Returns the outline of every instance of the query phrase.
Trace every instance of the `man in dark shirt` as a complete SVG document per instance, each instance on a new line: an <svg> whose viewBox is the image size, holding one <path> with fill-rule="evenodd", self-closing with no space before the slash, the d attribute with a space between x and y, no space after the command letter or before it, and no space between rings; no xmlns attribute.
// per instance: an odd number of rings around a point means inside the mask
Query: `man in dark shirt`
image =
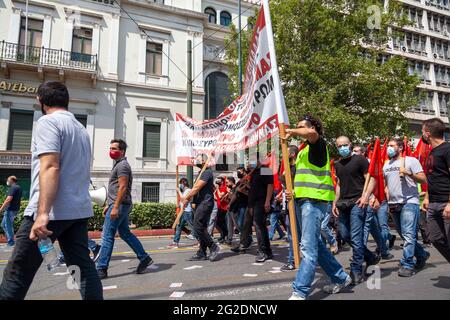
<svg viewBox="0 0 450 320"><path fill-rule="evenodd" d="M131 168L125 156L127 146L126 142L120 139L113 139L110 145L110 157L114 160L114 164L109 181L108 192L108 205L104 208L103 213L105 217L105 221L103 226L102 245L97 264L97 269L100 279L104 279L108 277L107 271L112 253L113 249L116 232L118 231L120 236L133 250L136 254L140 262L136 270L137 275L145 272L146 268L153 263L152 259L146 252L141 243L133 233L129 230L129 215L132 209L131 188L133 178Z"/></svg>
<svg viewBox="0 0 450 320"><path fill-rule="evenodd" d="M22 196L22 191L21 187L17 183L17 179L14 175L7 178L7 185L9 188L8 194L3 204L0 208L0 213L5 211L1 225L6 235L7 239L7 245L10 247L14 246L14 220L16 216L20 209L20 204Z"/></svg>
<svg viewBox="0 0 450 320"><path fill-rule="evenodd" d="M213 239L208 233L207 228L214 205L214 179L212 171L208 166L201 174L195 183L193 188L186 197L181 199L181 203L186 206L192 198L195 205L194 222L194 231L198 238L200 245L198 252L193 256L191 257L190 261L196 261L207 260L207 248L211 249L210 250L209 260L212 262L217 260L220 249L218 245L214 243ZM207 159L207 155L199 155L196 160L196 166L201 169L205 166Z"/></svg>
<svg viewBox="0 0 450 320"><path fill-rule="evenodd" d="M360 283L364 280L363 263L366 261L367 266L376 264L380 261L380 257L367 249L364 239L364 228L367 216L367 208L368 200L375 186L375 180L370 178L370 183L367 191L363 193L369 165L368 161L364 157L357 155L352 155L351 142L347 137L341 135L336 141L337 148L342 159L336 162L335 166L337 179L336 190L336 196L333 205L333 214L339 218L339 229L344 239L351 240L353 255L351 265L351 276L354 284Z"/></svg>
<svg viewBox="0 0 450 320"><path fill-rule="evenodd" d="M430 240L436 248L445 258L450 264L450 143L444 141L444 134L446 130L444 122L438 118L433 118L423 122L422 129L422 142L432 145L432 150L428 157L426 167L426 172L428 183L428 191L423 202L423 206L427 211L427 226Z"/></svg>

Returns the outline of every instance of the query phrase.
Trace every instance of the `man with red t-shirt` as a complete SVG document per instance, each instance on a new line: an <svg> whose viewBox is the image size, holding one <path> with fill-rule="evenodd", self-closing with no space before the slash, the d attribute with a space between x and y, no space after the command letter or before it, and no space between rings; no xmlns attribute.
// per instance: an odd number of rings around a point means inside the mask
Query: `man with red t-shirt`
<svg viewBox="0 0 450 320"><path fill-rule="evenodd" d="M214 194L218 209L216 226L220 233L220 237L218 241L220 243L224 243L225 239L228 234L226 219L226 215L228 210L228 202L227 198L228 190L225 181L225 177L219 177L216 179L216 183L218 186Z"/></svg>

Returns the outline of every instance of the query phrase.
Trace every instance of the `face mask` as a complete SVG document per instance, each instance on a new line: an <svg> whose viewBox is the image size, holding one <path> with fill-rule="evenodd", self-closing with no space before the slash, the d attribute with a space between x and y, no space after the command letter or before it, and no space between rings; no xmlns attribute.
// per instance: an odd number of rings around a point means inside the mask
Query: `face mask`
<svg viewBox="0 0 450 320"><path fill-rule="evenodd" d="M240 180L242 178L245 176L241 173L238 173L237 176Z"/></svg>
<svg viewBox="0 0 450 320"><path fill-rule="evenodd" d="M220 186L222 185L222 180L218 179L214 181L216 182L215 183Z"/></svg>
<svg viewBox="0 0 450 320"><path fill-rule="evenodd" d="M196 163L195 166L200 169L204 168L203 167L202 163Z"/></svg>
<svg viewBox="0 0 450 320"><path fill-rule="evenodd" d="M8 182L6 184L8 187L12 185L10 184L12 183Z"/></svg>
<svg viewBox="0 0 450 320"><path fill-rule="evenodd" d="M121 151L119 150L110 150L110 154L109 152L111 158L114 160L116 160L120 158L121 156Z"/></svg>
<svg viewBox="0 0 450 320"><path fill-rule="evenodd" d="M397 153L393 147L388 147L387 150L388 157L392 159L394 157L398 154Z"/></svg>
<svg viewBox="0 0 450 320"><path fill-rule="evenodd" d="M427 139L426 136L422 135L421 139L423 143L427 144L428 146L430 144Z"/></svg>
<svg viewBox="0 0 450 320"><path fill-rule="evenodd" d="M351 151L350 150L349 146L343 146L338 149L339 153L343 158L348 158L346 157L350 156Z"/></svg>
<svg viewBox="0 0 450 320"><path fill-rule="evenodd" d="M184 185L183 184L179 184L179 188L180 190L184 190Z"/></svg>

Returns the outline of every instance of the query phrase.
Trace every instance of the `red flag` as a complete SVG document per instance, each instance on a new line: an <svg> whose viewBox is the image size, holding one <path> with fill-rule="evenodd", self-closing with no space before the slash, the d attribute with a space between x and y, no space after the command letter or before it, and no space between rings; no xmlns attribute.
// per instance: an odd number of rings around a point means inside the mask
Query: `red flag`
<svg viewBox="0 0 450 320"><path fill-rule="evenodd" d="M385 189L383 175L383 166L384 164L381 157L381 151L380 140L378 137L375 142L374 149L372 155L370 159L370 164L368 172L369 175L375 178L377 184L375 189L373 193L380 203L386 199L384 189Z"/></svg>
<svg viewBox="0 0 450 320"><path fill-rule="evenodd" d="M431 145L428 145L422 142L421 138L418 144L414 151L413 156L417 158L421 164L424 171L425 172L427 172L427 161L429 154L431 150ZM422 184L422 191L427 192L428 188L427 184Z"/></svg>
<svg viewBox="0 0 450 320"><path fill-rule="evenodd" d="M372 156L372 152L371 148L372 144L370 142L367 147L367 158L370 159L371 159Z"/></svg>
<svg viewBox="0 0 450 320"><path fill-rule="evenodd" d="M384 164L388 159L387 150L388 144L388 140L390 139L386 138L382 148L381 151L381 159L384 166Z"/></svg>
<svg viewBox="0 0 450 320"><path fill-rule="evenodd" d="M334 165L335 161L333 158L330 162L331 168L331 175L334 187L335 188L336 188L337 180L336 176L335 167Z"/></svg>
<svg viewBox="0 0 450 320"><path fill-rule="evenodd" d="M402 156L404 157L408 156L412 156L412 153L411 148L408 142L408 139L405 135L404 140L404 148Z"/></svg>

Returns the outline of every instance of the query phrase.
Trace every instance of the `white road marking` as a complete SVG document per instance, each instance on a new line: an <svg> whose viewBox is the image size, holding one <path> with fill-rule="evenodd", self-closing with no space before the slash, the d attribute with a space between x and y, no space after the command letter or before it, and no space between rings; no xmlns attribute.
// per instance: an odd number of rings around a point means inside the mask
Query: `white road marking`
<svg viewBox="0 0 450 320"><path fill-rule="evenodd" d="M240 295L245 296L254 293L260 293L268 291L273 291L279 289L288 288L292 288L292 282L285 283L281 283L281 284L261 286L249 288L239 289L234 289L222 291L213 292L209 293L201 293L193 296L196 298L201 299L208 299L226 296L238 296ZM286 300L288 297L286 295Z"/></svg>
<svg viewBox="0 0 450 320"><path fill-rule="evenodd" d="M257 266L262 266L265 264L263 263L252 263L252 265Z"/></svg>
<svg viewBox="0 0 450 320"><path fill-rule="evenodd" d="M182 283L172 283L170 286L170 288L177 288L182 287Z"/></svg>
<svg viewBox="0 0 450 320"><path fill-rule="evenodd" d="M256 277L259 275L255 274L243 274L244 277Z"/></svg>
<svg viewBox="0 0 450 320"><path fill-rule="evenodd" d="M170 295L170 298L179 298L183 297L186 292L183 291L183 292L176 291L174 292Z"/></svg>
<svg viewBox="0 0 450 320"><path fill-rule="evenodd" d="M132 260L126 259L122 260L120 261L122 262L129 262Z"/></svg>
<svg viewBox="0 0 450 320"><path fill-rule="evenodd" d="M117 285L112 285L114 286L109 286L103 287L103 290L108 290L117 289Z"/></svg>
<svg viewBox="0 0 450 320"><path fill-rule="evenodd" d="M272 267L273 270L281 270L281 267Z"/></svg>
<svg viewBox="0 0 450 320"><path fill-rule="evenodd" d="M186 270L192 270L196 269L203 268L203 266L193 265L195 266L188 267L183 269Z"/></svg>
<svg viewBox="0 0 450 320"><path fill-rule="evenodd" d="M57 272L59 273L55 273L52 275L58 276L69 275L69 272Z"/></svg>
<svg viewBox="0 0 450 320"><path fill-rule="evenodd" d="M282 273L282 271L280 270L270 270L269 273Z"/></svg>

